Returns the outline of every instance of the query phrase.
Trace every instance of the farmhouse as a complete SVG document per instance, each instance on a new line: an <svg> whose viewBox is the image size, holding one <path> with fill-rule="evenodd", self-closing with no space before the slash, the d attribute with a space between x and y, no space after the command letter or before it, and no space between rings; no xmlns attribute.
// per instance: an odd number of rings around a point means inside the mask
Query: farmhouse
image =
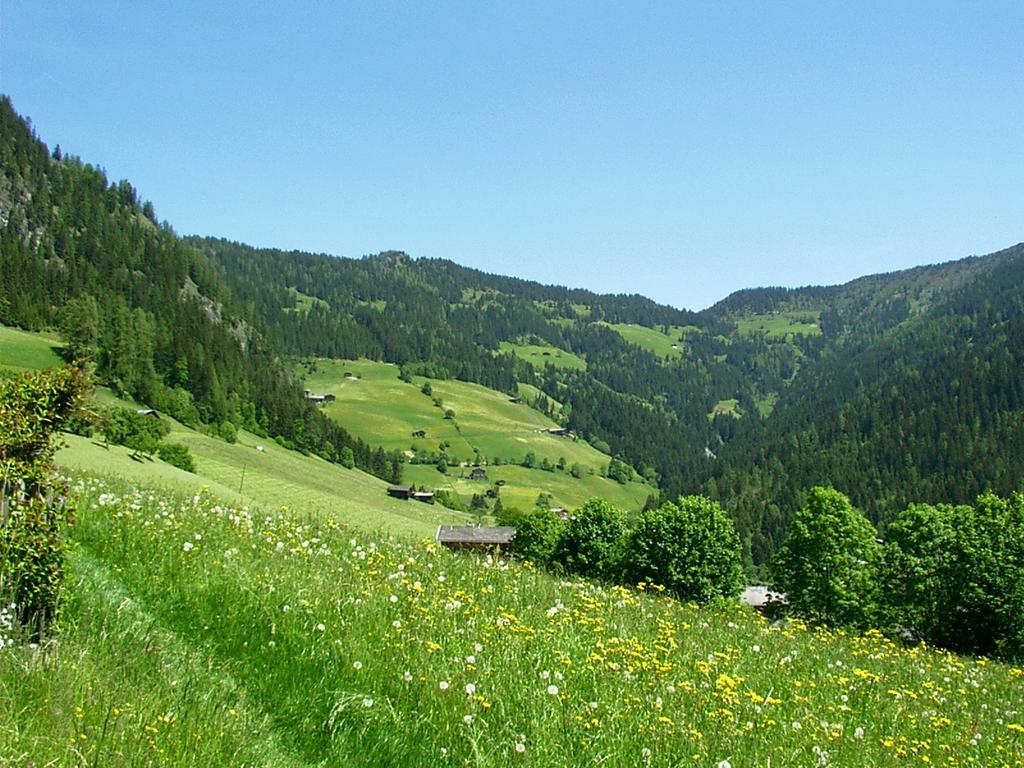
<svg viewBox="0 0 1024 768"><path fill-rule="evenodd" d="M413 490L411 486L401 485L390 485L387 490L388 495L395 498L408 499L412 496Z"/></svg>
<svg viewBox="0 0 1024 768"><path fill-rule="evenodd" d="M499 549L510 544L515 535L515 528L502 526L496 527L486 526L458 525L438 526L435 538L439 543L452 549L473 549L480 550Z"/></svg>
<svg viewBox="0 0 1024 768"><path fill-rule="evenodd" d="M474 480L487 480L487 475L486 471L482 468L477 467L472 470L469 476L469 479Z"/></svg>
<svg viewBox="0 0 1024 768"><path fill-rule="evenodd" d="M576 440L577 436L575 432L567 428L561 427L563 428L545 428L540 431L553 435L567 438L572 440Z"/></svg>
<svg viewBox="0 0 1024 768"><path fill-rule="evenodd" d="M431 492L414 492L410 495L413 499L424 503L433 504L435 501L435 494Z"/></svg>

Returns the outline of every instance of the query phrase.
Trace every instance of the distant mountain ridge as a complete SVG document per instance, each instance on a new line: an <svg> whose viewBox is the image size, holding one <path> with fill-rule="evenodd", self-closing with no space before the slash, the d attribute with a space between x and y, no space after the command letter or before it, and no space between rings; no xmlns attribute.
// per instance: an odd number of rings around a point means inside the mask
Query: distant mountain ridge
<svg viewBox="0 0 1024 768"><path fill-rule="evenodd" d="M1024 244L986 256L864 277L839 286L740 290L698 314L668 307L636 295L604 295L486 273L440 259L415 259L395 250L359 259L259 248L215 238L178 237L126 181L110 184L100 170L43 145L5 97L0 103L0 322L29 328L56 327L72 318L96 324L92 339L101 373L130 393L198 424L231 421L336 460L350 447L361 466L383 477L398 477L403 459L355 440L305 401L290 373L292 357L366 358L398 364L404 374L472 381L512 394L523 384L540 393L534 405L658 484L663 498L699 491L719 500L731 511L756 564L773 552L806 487L833 484L881 524L909 501L967 501L982 489L1005 493L1020 487L1024 464L1024 406L1019 379L1024 345Z"/></svg>

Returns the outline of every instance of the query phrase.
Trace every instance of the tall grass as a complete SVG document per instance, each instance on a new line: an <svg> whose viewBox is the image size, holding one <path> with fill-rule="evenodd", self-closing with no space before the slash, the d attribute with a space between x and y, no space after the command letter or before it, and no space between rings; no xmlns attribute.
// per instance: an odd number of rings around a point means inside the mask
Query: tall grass
<svg viewBox="0 0 1024 768"><path fill-rule="evenodd" d="M68 615L75 619L52 650L7 649L0 664L0 760L71 765L190 765L557 766L1024 765L1023 669L894 644L875 634L861 637L789 623L775 627L738 605L701 609L664 598L655 587L628 589L561 581L500 559L453 555L433 545L355 533L341 524L286 509L270 512L228 506L205 492L182 497L83 479L74 484L81 507L74 567L80 585Z"/></svg>

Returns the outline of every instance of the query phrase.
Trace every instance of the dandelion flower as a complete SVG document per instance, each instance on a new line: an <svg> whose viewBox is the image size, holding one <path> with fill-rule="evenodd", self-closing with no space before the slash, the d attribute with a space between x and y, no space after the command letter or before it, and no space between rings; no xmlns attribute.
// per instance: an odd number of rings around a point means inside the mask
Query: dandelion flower
<svg viewBox="0 0 1024 768"><path fill-rule="evenodd" d="M403 675L403 678L405 682L411 682L413 678L413 676L410 671L406 671Z"/></svg>
<svg viewBox="0 0 1024 768"><path fill-rule="evenodd" d="M865 732L863 727L857 727L854 732L854 738L859 740L864 738Z"/></svg>
<svg viewBox="0 0 1024 768"><path fill-rule="evenodd" d="M558 687L553 684L548 686L547 691L548 694L554 696L558 695L559 691Z"/></svg>
<svg viewBox="0 0 1024 768"><path fill-rule="evenodd" d="M315 628L318 632L324 632L326 628L324 623L318 623Z"/></svg>
<svg viewBox="0 0 1024 768"><path fill-rule="evenodd" d="M439 684L439 687L441 691L446 691L449 687L449 682L445 680L441 680Z"/></svg>
<svg viewBox="0 0 1024 768"><path fill-rule="evenodd" d="M473 716L468 714L463 717L463 722L467 725L468 725L472 724L473 720Z"/></svg>
<svg viewBox="0 0 1024 768"><path fill-rule="evenodd" d="M362 669L363 665L362 662L357 660L353 662L353 669L358 670Z"/></svg>
<svg viewBox="0 0 1024 768"><path fill-rule="evenodd" d="M526 748L524 742L517 742L515 745L515 751L520 754L524 753Z"/></svg>
<svg viewBox="0 0 1024 768"><path fill-rule="evenodd" d="M468 696L472 696L476 692L476 688L475 684L471 682L472 683L467 683L465 687L465 691Z"/></svg>
<svg viewBox="0 0 1024 768"><path fill-rule="evenodd" d="M731 763L727 760L722 760L717 764L717 768L732 768Z"/></svg>
<svg viewBox="0 0 1024 768"><path fill-rule="evenodd" d="M364 698L362 703L364 708L372 708L374 704L374 700L371 698Z"/></svg>
<svg viewBox="0 0 1024 768"><path fill-rule="evenodd" d="M185 542L184 542L182 547L184 552L188 552L192 550L193 546L192 542L188 541L187 541Z"/></svg>

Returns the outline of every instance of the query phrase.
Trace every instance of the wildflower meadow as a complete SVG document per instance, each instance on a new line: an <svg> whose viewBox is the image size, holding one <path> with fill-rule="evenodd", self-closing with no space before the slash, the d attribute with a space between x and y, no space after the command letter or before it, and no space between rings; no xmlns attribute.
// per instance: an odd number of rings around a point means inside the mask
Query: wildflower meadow
<svg viewBox="0 0 1024 768"><path fill-rule="evenodd" d="M797 621L773 624L741 605L723 603L704 608L677 602L649 583L630 588L556 579L521 562L447 552L433 543L357 533L340 523L286 508L271 511L232 506L204 491L185 496L80 476L70 482L78 506L66 608L57 638L46 646L13 641L9 624L0 625L0 765L123 766L235 765L256 766L711 766L1024 766L1024 668L895 643L875 632L862 635L806 626Z"/></svg>

